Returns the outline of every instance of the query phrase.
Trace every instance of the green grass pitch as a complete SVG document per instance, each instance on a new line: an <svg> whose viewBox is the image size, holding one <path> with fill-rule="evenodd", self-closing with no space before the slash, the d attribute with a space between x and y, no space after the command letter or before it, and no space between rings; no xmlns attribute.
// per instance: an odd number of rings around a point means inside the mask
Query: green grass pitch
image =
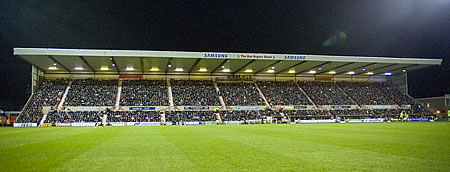
<svg viewBox="0 0 450 172"><path fill-rule="evenodd" d="M115 127L95 128L91 127L47 128L0 128L0 171L423 171L450 171L450 122L421 122L415 123L314 124L278 125L198 126L161 126L139 127Z"/></svg>

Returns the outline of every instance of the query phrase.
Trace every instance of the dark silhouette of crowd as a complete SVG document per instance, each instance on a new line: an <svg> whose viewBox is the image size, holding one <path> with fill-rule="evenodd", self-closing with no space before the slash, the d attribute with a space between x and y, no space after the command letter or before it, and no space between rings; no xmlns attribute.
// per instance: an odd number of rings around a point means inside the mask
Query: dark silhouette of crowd
<svg viewBox="0 0 450 172"><path fill-rule="evenodd" d="M265 105L264 101L261 97L257 89L253 84L247 83L219 83L220 93L224 98L226 105L231 106L263 106Z"/></svg>
<svg viewBox="0 0 450 172"><path fill-rule="evenodd" d="M84 122L101 122L104 112L98 111L84 111L76 112L56 111L52 111L47 114L47 119L46 117L45 123L53 123L51 124L60 123L65 123Z"/></svg>
<svg viewBox="0 0 450 172"><path fill-rule="evenodd" d="M67 84L67 80L58 79L53 80L45 80L41 83L39 87L32 96L28 104L20 115L16 122L21 123L38 123L43 116L42 107L45 106L56 106L59 102L64 92L64 90Z"/></svg>
<svg viewBox="0 0 450 172"><path fill-rule="evenodd" d="M300 90L297 86L293 81L258 81L257 83L259 87L266 97L270 105L311 105L312 103L307 99L306 95L302 92Z"/></svg>
<svg viewBox="0 0 450 172"><path fill-rule="evenodd" d="M327 119L331 117L331 116L328 111L329 110L284 110L284 114L289 117L293 118L304 119L309 119L313 118L318 119Z"/></svg>
<svg viewBox="0 0 450 172"><path fill-rule="evenodd" d="M120 100L120 105L123 106L168 106L168 101L169 101L168 97L167 80L124 80L122 83L122 88Z"/></svg>
<svg viewBox="0 0 450 172"><path fill-rule="evenodd" d="M375 85L373 83L365 82L336 82L337 85L349 95L352 99L356 101L357 104L362 105L393 105L397 104L393 99L392 97L388 96L379 88Z"/></svg>
<svg viewBox="0 0 450 172"><path fill-rule="evenodd" d="M262 119L263 117L263 116L259 111L253 110L240 110L238 111L221 111L222 122L223 121L236 121L255 120Z"/></svg>
<svg viewBox="0 0 450 172"><path fill-rule="evenodd" d="M350 105L354 104L353 101L332 82L319 82L303 81L299 81L298 83L302 89L306 92L315 103L319 105Z"/></svg>
<svg viewBox="0 0 450 172"><path fill-rule="evenodd" d="M107 121L110 122L160 122L161 120L159 112L155 111L108 111L107 114Z"/></svg>
<svg viewBox="0 0 450 172"><path fill-rule="evenodd" d="M217 92L214 86L213 81L209 80L171 80L172 95L175 106L221 106L218 96Z"/></svg>
<svg viewBox="0 0 450 172"><path fill-rule="evenodd" d="M65 106L113 106L115 101L116 92L118 83L118 80L108 80L86 79L77 79L74 80L66 98L65 102Z"/></svg>
<svg viewBox="0 0 450 172"><path fill-rule="evenodd" d="M167 111L165 115L166 121L167 122L185 122L204 121L215 121L218 119L217 118L216 114L212 111Z"/></svg>

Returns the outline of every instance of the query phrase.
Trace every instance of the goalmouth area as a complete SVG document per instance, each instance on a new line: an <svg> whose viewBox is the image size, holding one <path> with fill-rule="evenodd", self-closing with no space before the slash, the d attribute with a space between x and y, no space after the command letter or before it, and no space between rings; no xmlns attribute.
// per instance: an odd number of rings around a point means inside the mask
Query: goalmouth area
<svg viewBox="0 0 450 172"><path fill-rule="evenodd" d="M137 127L80 127L18 128L0 128L0 150L1 171L238 171L400 171L446 171L450 170L449 157L450 151L449 147L450 127L449 122L439 122L401 123L396 123L335 124L237 125L197 126L159 126Z"/></svg>

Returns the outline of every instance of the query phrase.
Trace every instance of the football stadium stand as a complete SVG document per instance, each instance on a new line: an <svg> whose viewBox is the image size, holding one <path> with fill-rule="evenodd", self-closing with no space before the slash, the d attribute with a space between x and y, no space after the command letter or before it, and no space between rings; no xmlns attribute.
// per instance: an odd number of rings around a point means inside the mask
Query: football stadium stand
<svg viewBox="0 0 450 172"><path fill-rule="evenodd" d="M438 64L443 60L437 59L367 57L271 54L191 52L147 51L97 50L21 48L14 48L14 54L32 64L32 94L15 122L23 124L31 123L35 125L86 126L99 122L115 125L129 125L181 124L185 125L200 124L208 120L210 125L218 122L227 124L246 123L270 123L284 121L297 122L335 122L341 119L398 119L401 113L407 114L413 118L432 117L432 113L407 94L406 72Z"/></svg>
<svg viewBox="0 0 450 172"><path fill-rule="evenodd" d="M168 104L167 82L164 80L124 80L122 84L122 88L120 100L120 105L125 106L167 106Z"/></svg>

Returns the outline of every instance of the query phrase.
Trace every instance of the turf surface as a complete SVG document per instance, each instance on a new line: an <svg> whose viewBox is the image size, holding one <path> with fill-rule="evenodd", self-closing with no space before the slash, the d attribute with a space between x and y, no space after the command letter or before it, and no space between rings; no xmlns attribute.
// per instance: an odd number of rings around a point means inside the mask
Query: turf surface
<svg viewBox="0 0 450 172"><path fill-rule="evenodd" d="M450 122L440 122L432 123L424 122L419 123L335 124L273 125L207 126L162 126L140 127L116 127L94 128L89 127L49 128L0 128L0 171L181 171L234 171L238 170L259 171L416 171L450 171Z"/></svg>

